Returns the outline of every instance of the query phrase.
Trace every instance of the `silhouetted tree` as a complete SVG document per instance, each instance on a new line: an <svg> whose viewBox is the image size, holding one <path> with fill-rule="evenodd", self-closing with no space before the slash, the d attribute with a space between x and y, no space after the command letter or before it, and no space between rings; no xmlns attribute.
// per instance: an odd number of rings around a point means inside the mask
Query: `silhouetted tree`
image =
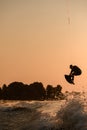
<svg viewBox="0 0 87 130"><path fill-rule="evenodd" d="M46 93L47 99L52 99L54 96L54 90L52 85L47 85L46 89Z"/></svg>
<svg viewBox="0 0 87 130"><path fill-rule="evenodd" d="M3 99L7 99L7 87L5 83L4 86L3 84L1 91L2 89L1 94L1 98Z"/></svg>
<svg viewBox="0 0 87 130"><path fill-rule="evenodd" d="M3 85L1 92L2 90L2 96L3 94L2 98L4 99L11 100L40 100L45 99L45 88L44 88L42 83L41 82L39 83L40 82L35 82L29 85L26 85L21 82L13 82L9 84L8 87L5 85Z"/></svg>
<svg viewBox="0 0 87 130"><path fill-rule="evenodd" d="M46 92L47 99L53 99L58 98L59 94L60 95L62 88L60 85L57 85L57 87L53 87L52 85L47 85Z"/></svg>
<svg viewBox="0 0 87 130"><path fill-rule="evenodd" d="M55 96L58 97L61 92L62 88L61 85L57 85L57 87L55 87Z"/></svg>
<svg viewBox="0 0 87 130"><path fill-rule="evenodd" d="M51 85L47 85L46 90L44 87L42 83L40 82L35 82L29 85L25 84L21 82L14 82L10 83L7 87L5 84L2 86L2 89L0 89L0 99L11 100L39 100L50 99L54 99L61 96L62 98L62 92L61 94L62 87L59 85L56 86L58 87L54 87Z"/></svg>
<svg viewBox="0 0 87 130"><path fill-rule="evenodd" d="M18 99L19 100L20 98L20 100L25 98L23 97L24 95L25 85L21 82L14 82L10 84L9 84L7 88L8 98L8 99L12 99L17 100Z"/></svg>
<svg viewBox="0 0 87 130"><path fill-rule="evenodd" d="M2 99L2 91L0 87L0 99Z"/></svg>
<svg viewBox="0 0 87 130"><path fill-rule="evenodd" d="M42 83L40 82L41 83L37 82L35 82L29 85L29 94L31 99L34 100L41 100L45 98L45 88L44 88Z"/></svg>

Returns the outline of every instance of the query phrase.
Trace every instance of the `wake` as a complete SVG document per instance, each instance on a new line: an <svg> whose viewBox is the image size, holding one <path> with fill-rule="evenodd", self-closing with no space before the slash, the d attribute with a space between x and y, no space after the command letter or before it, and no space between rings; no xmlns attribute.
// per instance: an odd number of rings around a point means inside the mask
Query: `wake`
<svg viewBox="0 0 87 130"><path fill-rule="evenodd" d="M58 112L57 117L61 119L59 119L60 123L60 128L66 130L87 130L87 114L84 110L84 105L81 101L77 100L72 99L74 100L71 101L63 108Z"/></svg>
<svg viewBox="0 0 87 130"><path fill-rule="evenodd" d="M9 130L13 130L11 129L18 130L87 130L87 98L85 93L81 93L78 95L77 95L72 94L68 96L67 97L65 100L51 101L14 101L10 101L5 102L3 100L0 104L0 130L5 130L3 129Z"/></svg>

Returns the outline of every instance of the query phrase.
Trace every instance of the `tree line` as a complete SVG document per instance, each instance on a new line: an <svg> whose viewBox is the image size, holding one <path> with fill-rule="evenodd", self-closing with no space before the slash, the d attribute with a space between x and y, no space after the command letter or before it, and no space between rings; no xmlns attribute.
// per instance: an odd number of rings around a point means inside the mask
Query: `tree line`
<svg viewBox="0 0 87 130"><path fill-rule="evenodd" d="M45 89L42 83L40 82L35 82L31 84L27 85L29 84L25 84L21 82L13 82L8 85L8 87L5 83L0 89L0 99L3 100L1 99L6 100L48 100L59 99L63 99L64 97L63 93L61 92L62 88L61 85L56 85L58 86L54 87L51 85L47 85L47 86Z"/></svg>

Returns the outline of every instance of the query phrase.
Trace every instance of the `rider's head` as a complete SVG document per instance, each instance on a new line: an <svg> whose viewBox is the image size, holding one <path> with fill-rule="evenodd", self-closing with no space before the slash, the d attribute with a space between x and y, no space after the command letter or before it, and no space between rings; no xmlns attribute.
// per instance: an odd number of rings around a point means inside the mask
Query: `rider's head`
<svg viewBox="0 0 87 130"><path fill-rule="evenodd" d="M73 67L73 65L70 65L70 69L74 68Z"/></svg>

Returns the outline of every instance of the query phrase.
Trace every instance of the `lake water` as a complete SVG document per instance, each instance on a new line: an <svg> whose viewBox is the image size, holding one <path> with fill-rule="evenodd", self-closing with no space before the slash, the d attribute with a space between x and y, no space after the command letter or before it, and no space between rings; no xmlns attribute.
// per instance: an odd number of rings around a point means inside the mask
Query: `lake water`
<svg viewBox="0 0 87 130"><path fill-rule="evenodd" d="M78 95L68 95L68 96L65 100L47 101L2 101L1 99L0 104L0 130L87 130L87 93L82 93Z"/></svg>

